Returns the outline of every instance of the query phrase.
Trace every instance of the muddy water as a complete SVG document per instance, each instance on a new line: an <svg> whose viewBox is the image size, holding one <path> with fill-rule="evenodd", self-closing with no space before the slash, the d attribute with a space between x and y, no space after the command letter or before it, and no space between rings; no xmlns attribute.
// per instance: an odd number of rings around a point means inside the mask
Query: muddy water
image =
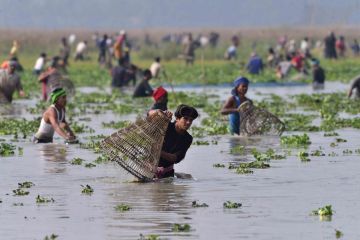
<svg viewBox="0 0 360 240"><path fill-rule="evenodd" d="M100 164L93 168L73 165L69 163L74 157L82 157L87 163L94 161L98 155L74 145L64 145L59 138L54 144L35 145L27 141L14 143L24 148L24 156L0 157L0 239L41 239L53 233L59 235L59 239L138 239L140 234L157 234L162 239L335 239L335 228L344 232L344 239L360 239L360 211L360 158L358 154L344 155L342 150L349 149L353 150L360 148L360 130L344 129L336 131L349 142L341 143L336 147L329 147L336 137L323 137L323 133L309 133L312 143L307 151L321 148L326 154L334 152L339 156L312 157L310 162L301 162L296 156L298 149L291 149L291 155L284 160L272 160L269 169L255 170L251 175L239 175L226 168L214 168L212 164L219 163L225 164L252 160L251 155L237 156L229 154L231 146L244 145L248 148L256 147L260 150L265 150L271 147L281 153L285 150L280 146L278 138L270 137L245 139L228 136L217 137L218 144L207 146L191 146L184 161L175 166L176 171L193 174L194 180L178 179L155 183L140 184L131 182L132 177L114 163ZM309 86L255 86L248 92L251 98L262 98L257 93L273 93L282 95L312 92ZM330 203L335 211L331 221L320 221L318 217L309 215L312 210ZM101 122L108 122L112 115L92 115L92 127L97 131L93 134L109 134L115 130L101 128ZM27 196L13 196L12 190L17 188L17 182L32 181L35 185ZM22 106L34 104L32 101L20 101L15 104L15 111L8 112L7 116L23 116ZM173 223L191 224L191 231L186 233L173 233L171 229ZM242 207L237 209L223 209L223 202L228 200L242 203ZM206 88L205 92L221 94L223 100L229 91L229 86L220 89ZM37 194L55 199L55 203L35 204ZM114 207L122 203L130 205L132 210L124 212L115 211ZM88 184L95 190L91 196L81 194L82 186ZM208 204L209 208L192 208L191 203L195 200ZM337 90L345 90L347 86L330 82L327 86ZM205 91L203 88L196 89L181 88L177 90ZM13 206L20 202L24 206Z"/></svg>

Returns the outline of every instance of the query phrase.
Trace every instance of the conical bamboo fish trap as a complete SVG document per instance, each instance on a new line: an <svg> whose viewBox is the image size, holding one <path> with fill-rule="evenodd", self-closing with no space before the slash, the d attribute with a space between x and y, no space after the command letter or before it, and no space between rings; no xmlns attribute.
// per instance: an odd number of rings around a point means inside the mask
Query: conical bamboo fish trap
<svg viewBox="0 0 360 240"><path fill-rule="evenodd" d="M281 135L285 128L284 123L274 115L266 110L257 107L253 105L250 101L246 101L240 105L238 109L240 113L240 135L244 136L261 135Z"/></svg>
<svg viewBox="0 0 360 240"><path fill-rule="evenodd" d="M127 127L119 130L103 140L100 145L104 153L113 161L115 161L131 174L143 181L151 181L153 178L158 164L165 135L170 120L162 111L158 111L151 116L144 119L139 119L134 123Z"/></svg>
<svg viewBox="0 0 360 240"><path fill-rule="evenodd" d="M67 96L74 96L75 94L75 87L73 83L70 79L62 77L60 78L55 78L48 81L47 85L47 89L46 90L49 97L50 95L50 94L54 89L59 88L64 88L67 94Z"/></svg>

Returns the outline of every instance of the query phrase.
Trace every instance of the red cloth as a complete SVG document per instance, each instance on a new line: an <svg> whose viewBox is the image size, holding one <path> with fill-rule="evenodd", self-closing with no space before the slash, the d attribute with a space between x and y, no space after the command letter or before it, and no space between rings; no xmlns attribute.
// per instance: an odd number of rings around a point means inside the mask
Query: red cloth
<svg viewBox="0 0 360 240"><path fill-rule="evenodd" d="M154 91L152 97L153 95L154 100L156 101L158 100L166 94L167 94L167 91L161 86L159 87Z"/></svg>
<svg viewBox="0 0 360 240"><path fill-rule="evenodd" d="M292 63L295 68L299 71L302 69L303 65L303 60L302 56L298 55L296 56L292 59Z"/></svg>

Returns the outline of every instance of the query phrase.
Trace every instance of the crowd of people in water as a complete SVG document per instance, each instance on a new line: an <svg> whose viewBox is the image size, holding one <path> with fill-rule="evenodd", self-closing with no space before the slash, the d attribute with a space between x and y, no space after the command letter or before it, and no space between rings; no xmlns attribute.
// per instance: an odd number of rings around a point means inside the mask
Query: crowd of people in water
<svg viewBox="0 0 360 240"><path fill-rule="evenodd" d="M290 71L294 71L300 76L311 76L313 80L313 86L315 90L323 89L326 77L325 71L321 65L319 59L314 57L312 50L323 48L324 58L332 59L345 58L349 47L355 57L360 54L360 47L356 39L350 44L346 42L344 36L337 37L331 31L323 40L316 42L305 37L299 42L284 35L278 39L275 46L269 48L265 59L256 52L256 43L252 47L252 51L245 67L250 76L261 75L265 68L273 69L279 79L285 80L289 78ZM58 54L50 58L46 52L40 53L34 64L32 71L40 83L43 101L49 101L50 105L43 114L39 128L33 138L34 143L51 143L55 132L69 142L76 142L76 137L65 119L67 97L66 87L63 82L69 81L67 77L70 59L72 58L74 62L90 60L89 53L89 44L87 40L78 41L75 47L76 36L72 34L68 37L61 38ZM127 35L126 31L122 30L115 36L94 34L93 38L94 44L98 50L97 62L100 68L109 69L109 81L114 89L126 87L130 85L134 87L133 97L153 97L155 103L149 110L148 115L160 110L165 112L168 117L172 117L172 113L167 109L168 95L167 90L161 86L156 89L152 88L150 82L151 78L159 78L161 74L166 75L159 55L155 57L148 69L142 70L133 63L131 56L132 44ZM175 113L176 121L170 125L165 137L165 142L161 156L158 177L174 176L173 165L184 159L187 149L191 146L192 138L187 131L198 114L196 108L180 104ZM16 90L21 97L26 95L21 83L20 75L15 72L25 71L19 60L19 52L20 46L18 41L14 41L9 53L9 58L1 64L0 75L0 104L11 103ZM161 42L173 42L183 47L183 52L179 57L183 59L187 67L195 63L195 53L197 49L208 45L213 48L217 47L220 36L217 32L212 32L208 35L199 35L195 39L191 33L181 34L170 34L163 37ZM220 111L223 115L229 115L230 133L239 135L240 117L238 108L244 101L252 101L245 97L250 83L248 78L240 76L234 80L232 92ZM237 61L240 42L238 35L230 38L230 46L225 50L224 61ZM360 97L360 76L352 82L347 97L355 96ZM156 44L146 34L144 44L149 45ZM140 75L141 80L137 81ZM71 56L73 48L75 50Z"/></svg>

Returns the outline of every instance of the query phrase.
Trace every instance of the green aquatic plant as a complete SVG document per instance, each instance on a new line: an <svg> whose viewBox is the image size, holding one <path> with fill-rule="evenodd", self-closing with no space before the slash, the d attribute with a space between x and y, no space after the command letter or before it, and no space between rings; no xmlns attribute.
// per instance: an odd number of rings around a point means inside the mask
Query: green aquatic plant
<svg viewBox="0 0 360 240"><path fill-rule="evenodd" d="M309 153L303 151L299 151L301 152L298 152L298 156L302 162L306 162L311 161L308 157L309 155Z"/></svg>
<svg viewBox="0 0 360 240"><path fill-rule="evenodd" d="M235 209L240 207L243 205L240 203L233 202L229 201L227 201L223 203L223 207L226 208L231 209Z"/></svg>
<svg viewBox="0 0 360 240"><path fill-rule="evenodd" d="M337 143L333 142L331 144L330 142L330 147L337 147L339 145Z"/></svg>
<svg viewBox="0 0 360 240"><path fill-rule="evenodd" d="M18 183L18 188L30 188L34 186L35 186L35 184L29 181L24 181L26 182Z"/></svg>
<svg viewBox="0 0 360 240"><path fill-rule="evenodd" d="M339 230L335 229L335 237L338 239L342 237L343 237L344 234Z"/></svg>
<svg viewBox="0 0 360 240"><path fill-rule="evenodd" d="M138 240L160 240L160 239L159 235L153 234L152 234L145 236L142 234L140 234L140 239Z"/></svg>
<svg viewBox="0 0 360 240"><path fill-rule="evenodd" d="M203 207L209 207L209 205L205 203L200 204L196 201L193 201L192 203L192 207L196 208Z"/></svg>
<svg viewBox="0 0 360 240"><path fill-rule="evenodd" d="M338 136L340 135L336 132L326 132L325 134L324 132L324 137L329 137Z"/></svg>
<svg viewBox="0 0 360 240"><path fill-rule="evenodd" d="M50 236L46 236L45 235L44 240L54 240L58 238L58 235L52 234Z"/></svg>
<svg viewBox="0 0 360 240"><path fill-rule="evenodd" d="M312 156L325 156L325 153L323 151L319 150L314 150L309 154Z"/></svg>
<svg viewBox="0 0 360 240"><path fill-rule="evenodd" d="M17 139L20 134L21 134L23 139L27 138L28 135L32 134L36 131L39 126L40 121L37 119L33 120L19 119L3 119L1 120L0 121L0 135L12 135L16 136Z"/></svg>
<svg viewBox="0 0 360 240"><path fill-rule="evenodd" d="M174 225L173 223L172 230L174 232L189 232L191 230L191 226L188 224L179 224L175 223Z"/></svg>
<svg viewBox="0 0 360 240"><path fill-rule="evenodd" d="M84 143L80 143L80 148L85 149L92 149L95 153L99 153L101 152L100 149L100 141L96 141L92 140L90 142Z"/></svg>
<svg viewBox="0 0 360 240"><path fill-rule="evenodd" d="M96 167L96 165L92 163L86 163L84 166L87 168L91 168Z"/></svg>
<svg viewBox="0 0 360 240"><path fill-rule="evenodd" d="M345 139L339 138L337 138L335 139L337 143L346 142L348 141Z"/></svg>
<svg viewBox="0 0 360 240"><path fill-rule="evenodd" d="M22 203L13 203L12 206L24 206L24 204Z"/></svg>
<svg viewBox="0 0 360 240"><path fill-rule="evenodd" d="M212 165L214 166L212 167L219 168L223 168L226 166L223 164L217 163Z"/></svg>
<svg viewBox="0 0 360 240"><path fill-rule="evenodd" d="M124 204L120 204L116 206L115 205L115 210L117 211L124 212L128 211L132 209L129 205Z"/></svg>
<svg viewBox="0 0 360 240"><path fill-rule="evenodd" d="M83 188L81 192L82 194L91 195L94 191L94 190L90 185L86 185L86 186L81 185Z"/></svg>
<svg viewBox="0 0 360 240"><path fill-rule="evenodd" d="M238 167L241 168L252 168L263 169L268 168L271 166L263 161L251 161L253 162L241 163L240 163Z"/></svg>
<svg viewBox="0 0 360 240"><path fill-rule="evenodd" d="M43 203L55 202L56 201L52 198L49 199L41 196L39 195L37 195L36 199L36 203L40 204Z"/></svg>
<svg viewBox="0 0 360 240"><path fill-rule="evenodd" d="M24 196L29 194L29 192L28 191L21 189L23 188L19 188L14 190L13 189L14 196Z"/></svg>
<svg viewBox="0 0 360 240"><path fill-rule="evenodd" d="M245 147L241 145L239 145L232 147L230 150L230 154L244 154L245 150Z"/></svg>
<svg viewBox="0 0 360 240"><path fill-rule="evenodd" d="M239 174L252 174L253 172L251 169L243 167L237 167L236 169L236 173Z"/></svg>
<svg viewBox="0 0 360 240"><path fill-rule="evenodd" d="M1 156L5 157L14 155L15 153L16 146L10 143L0 143L0 156Z"/></svg>
<svg viewBox="0 0 360 240"><path fill-rule="evenodd" d="M325 206L312 211L312 215L325 216L332 216L333 214L332 206L331 205L327 205Z"/></svg>
<svg viewBox="0 0 360 240"><path fill-rule="evenodd" d="M353 151L349 149L345 149L344 151L343 149L343 154L346 155L350 155L354 152Z"/></svg>
<svg viewBox="0 0 360 240"><path fill-rule="evenodd" d="M100 155L102 156L98 156L94 161L94 163L99 164L106 163L110 161L109 157L108 157L104 155Z"/></svg>
<svg viewBox="0 0 360 240"><path fill-rule="evenodd" d="M81 165L82 164L84 160L80 158L75 158L73 159L69 162L73 165Z"/></svg>
<svg viewBox="0 0 360 240"><path fill-rule="evenodd" d="M291 146L295 147L304 146L310 145L311 143L309 136L305 133L302 135L298 135L286 136L282 136L280 140L283 145Z"/></svg>
<svg viewBox="0 0 360 240"><path fill-rule="evenodd" d="M111 121L107 123L103 122L102 125L104 128L121 129L129 126L132 123L129 121L122 121L114 122L116 121Z"/></svg>

